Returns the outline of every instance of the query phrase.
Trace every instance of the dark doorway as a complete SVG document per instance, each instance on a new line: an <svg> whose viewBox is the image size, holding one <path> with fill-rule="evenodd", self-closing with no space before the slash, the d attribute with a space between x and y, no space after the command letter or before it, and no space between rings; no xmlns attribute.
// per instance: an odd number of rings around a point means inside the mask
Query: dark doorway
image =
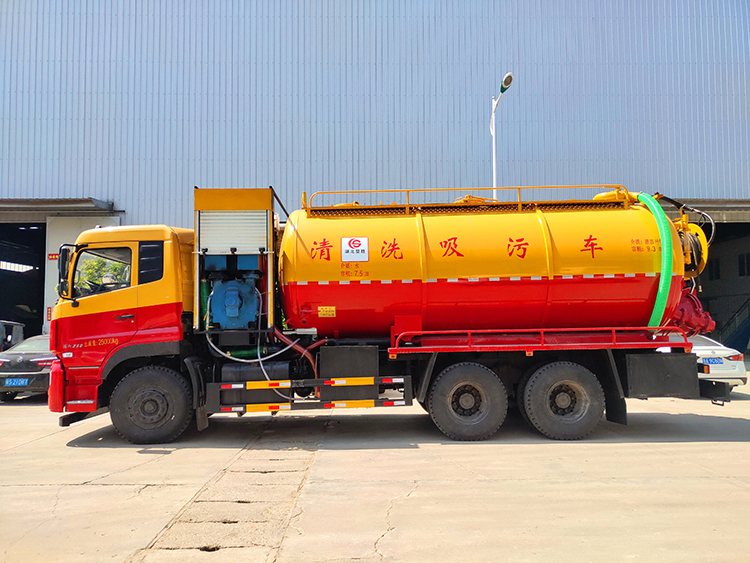
<svg viewBox="0 0 750 563"><path fill-rule="evenodd" d="M43 325L44 297L44 274L46 243L46 225L42 223L0 223L0 319L25 323L24 337L41 334Z"/></svg>

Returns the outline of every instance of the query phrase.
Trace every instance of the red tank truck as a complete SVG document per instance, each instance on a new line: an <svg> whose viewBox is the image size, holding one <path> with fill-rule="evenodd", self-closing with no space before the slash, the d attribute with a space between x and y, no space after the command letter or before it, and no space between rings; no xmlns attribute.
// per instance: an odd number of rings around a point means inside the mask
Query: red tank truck
<svg viewBox="0 0 750 563"><path fill-rule="evenodd" d="M590 433L605 413L608 420L627 423L625 398L718 396L716 389L700 388L688 335L713 329L713 323L694 297L694 279L706 264L708 245L705 234L683 214L671 222L653 196L630 193L621 186L599 186L606 191L586 201L555 201L553 187L548 201L523 201L523 188L511 188L518 200L505 202L470 195L450 203L414 203L415 190L385 190L402 203L387 205L313 205L314 200L342 192L316 193L279 228L273 189L195 189L195 231L160 226L114 227L87 231L59 251L60 299L53 312L51 345L58 358L52 369L48 404L65 425L108 410L118 434L137 444L176 440L194 417L200 430L208 425L208 414L399 406L419 401L442 432L458 441L490 438L503 424L510 401L515 401L525 419L542 434L555 439L578 439ZM680 343L668 342L669 333L683 335Z"/></svg>

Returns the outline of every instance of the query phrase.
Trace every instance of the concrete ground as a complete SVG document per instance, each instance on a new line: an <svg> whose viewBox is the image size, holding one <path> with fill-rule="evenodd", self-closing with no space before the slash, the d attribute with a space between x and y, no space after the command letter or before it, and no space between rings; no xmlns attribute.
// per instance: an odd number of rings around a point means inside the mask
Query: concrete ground
<svg viewBox="0 0 750 563"><path fill-rule="evenodd" d="M721 407L704 401L665 400L629 401L630 424L627 428L603 421L591 437L579 442L555 442L540 436L511 414L500 432L488 442L454 443L439 433L421 407L247 416L243 418L213 417L206 432L189 431L175 444L142 447L125 443L116 435L106 414L65 429L57 427L57 415L48 412L43 397L26 397L0 407L0 562L161 562L475 561L567 561L750 562L750 387L735 390L733 402Z"/></svg>

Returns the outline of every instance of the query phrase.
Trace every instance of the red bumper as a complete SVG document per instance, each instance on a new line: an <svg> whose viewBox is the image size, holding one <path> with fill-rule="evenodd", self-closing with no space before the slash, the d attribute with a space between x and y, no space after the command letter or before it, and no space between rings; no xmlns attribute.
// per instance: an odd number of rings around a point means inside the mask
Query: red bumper
<svg viewBox="0 0 750 563"><path fill-rule="evenodd" d="M60 361L56 360L51 368L48 395L48 406L51 412L94 412L97 407L98 388L101 382L98 377L99 368L92 368L88 374L86 370L75 370L75 377L65 377L65 369Z"/></svg>
<svg viewBox="0 0 750 563"><path fill-rule="evenodd" d="M60 360L56 360L51 367L48 394L48 405L51 412L64 412L64 371Z"/></svg>

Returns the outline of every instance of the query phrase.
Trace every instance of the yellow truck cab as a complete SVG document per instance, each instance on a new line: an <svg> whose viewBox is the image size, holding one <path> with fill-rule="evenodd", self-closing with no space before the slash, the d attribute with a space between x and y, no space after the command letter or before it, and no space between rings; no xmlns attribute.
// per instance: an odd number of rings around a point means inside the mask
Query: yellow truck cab
<svg viewBox="0 0 750 563"><path fill-rule="evenodd" d="M108 382L116 382L126 373L146 364L179 367L179 357L184 328L192 322L193 296L193 231L159 225L98 228L83 232L74 244L61 247L59 300L53 310L51 348L59 359L52 370L49 393L50 410L88 413L107 406L112 389Z"/></svg>

